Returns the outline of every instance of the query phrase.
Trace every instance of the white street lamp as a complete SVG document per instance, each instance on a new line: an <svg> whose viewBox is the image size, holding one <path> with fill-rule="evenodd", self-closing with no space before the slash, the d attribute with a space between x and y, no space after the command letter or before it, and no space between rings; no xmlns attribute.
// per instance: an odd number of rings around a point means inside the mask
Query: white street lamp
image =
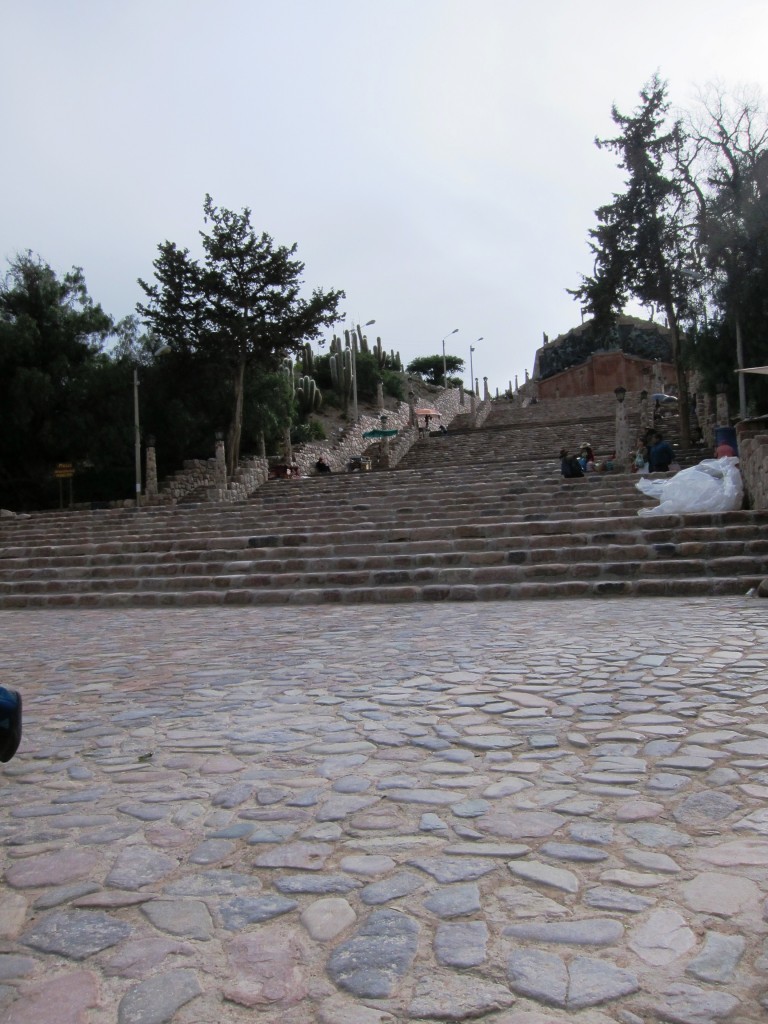
<svg viewBox="0 0 768 1024"><path fill-rule="evenodd" d="M472 356L475 350L475 346L471 344L470 349L470 379L471 389L474 395L475 391L473 369L473 363ZM482 336L476 340L475 345L480 341L484 340Z"/></svg>
<svg viewBox="0 0 768 1024"><path fill-rule="evenodd" d="M443 368L443 384L445 389L447 389L447 372L446 363L445 342L448 337L454 334L458 333L458 328L448 333L442 340Z"/></svg>

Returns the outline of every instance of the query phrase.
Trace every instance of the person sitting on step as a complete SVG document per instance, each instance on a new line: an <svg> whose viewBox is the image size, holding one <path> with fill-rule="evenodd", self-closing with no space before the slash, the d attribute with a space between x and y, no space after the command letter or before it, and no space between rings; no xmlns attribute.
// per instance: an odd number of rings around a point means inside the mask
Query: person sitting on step
<svg viewBox="0 0 768 1024"><path fill-rule="evenodd" d="M654 432L651 436L648 451L648 458L649 472L667 472L674 459L674 453L669 443L665 440L659 432Z"/></svg>
<svg viewBox="0 0 768 1024"><path fill-rule="evenodd" d="M575 456L570 456L564 447L560 452L560 463L561 473L564 478L570 478L583 477L583 471L579 459Z"/></svg>
<svg viewBox="0 0 768 1024"><path fill-rule="evenodd" d="M580 448L578 459L584 472L595 471L595 458L593 450L591 446L588 442L583 442Z"/></svg>

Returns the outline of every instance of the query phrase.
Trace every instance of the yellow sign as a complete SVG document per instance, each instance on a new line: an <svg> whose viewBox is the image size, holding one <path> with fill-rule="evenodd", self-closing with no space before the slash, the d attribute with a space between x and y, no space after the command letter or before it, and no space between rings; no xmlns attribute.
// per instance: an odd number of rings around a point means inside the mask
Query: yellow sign
<svg viewBox="0 0 768 1024"><path fill-rule="evenodd" d="M72 464L68 463L61 463L56 465L54 472L54 478L70 478L74 476L74 468Z"/></svg>

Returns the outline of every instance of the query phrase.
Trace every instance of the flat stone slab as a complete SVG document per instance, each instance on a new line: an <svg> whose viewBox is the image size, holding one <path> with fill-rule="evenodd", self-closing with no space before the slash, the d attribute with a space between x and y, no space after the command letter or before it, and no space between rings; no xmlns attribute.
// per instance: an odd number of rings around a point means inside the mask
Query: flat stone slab
<svg viewBox="0 0 768 1024"><path fill-rule="evenodd" d="M132 929L129 924L100 911L72 910L52 911L39 920L22 935L20 940L23 944L47 953L55 953L73 960L83 960L114 945L130 936Z"/></svg>
<svg viewBox="0 0 768 1024"><path fill-rule="evenodd" d="M565 921L519 924L506 927L503 931L504 935L535 942L605 946L614 944L622 938L624 931L623 925L618 921L606 918Z"/></svg>
<svg viewBox="0 0 768 1024"><path fill-rule="evenodd" d="M186 968L178 968L152 977L129 989L121 999L118 1009L118 1024L166 1024L172 1020L178 1010L203 992L196 970Z"/></svg>
<svg viewBox="0 0 768 1024"><path fill-rule="evenodd" d="M444 1021L458 1021L482 1019L497 1011L506 1009L515 1003L514 997L506 986L475 977L446 975L438 978L426 977L417 980L408 1010L409 1018Z"/></svg>
<svg viewBox="0 0 768 1024"><path fill-rule="evenodd" d="M636 976L609 961L575 956L568 965L562 957L536 949L514 952L508 960L507 971L510 986L516 993L547 1005L570 1010L577 1010L606 1003L637 991L640 986Z"/></svg>
<svg viewBox="0 0 768 1024"><path fill-rule="evenodd" d="M393 995L415 958L420 927L415 920L395 910L374 911L353 937L335 948L328 962L327 973L335 984L359 998L387 998Z"/></svg>

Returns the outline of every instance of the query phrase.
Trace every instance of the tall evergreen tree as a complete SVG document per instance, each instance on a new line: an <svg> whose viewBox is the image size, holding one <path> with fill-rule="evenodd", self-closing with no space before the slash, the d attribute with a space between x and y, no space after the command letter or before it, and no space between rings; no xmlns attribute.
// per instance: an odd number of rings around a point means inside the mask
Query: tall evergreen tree
<svg viewBox="0 0 768 1024"><path fill-rule="evenodd" d="M99 432L106 426L96 418L93 397L99 366L103 363L102 346L112 329L112 320L89 296L81 268L75 268L59 278L47 263L29 251L11 260L5 279L0 283L0 408L3 414L3 429L0 433L0 501L12 508L37 507L44 503L55 463L89 459Z"/></svg>
<svg viewBox="0 0 768 1024"><path fill-rule="evenodd" d="M684 271L691 266L694 226L690 214L689 191L680 176L675 174L675 156L683 142L680 122L668 123L667 85L656 74L641 92L641 104L630 117L612 107L612 119L621 131L614 139L596 140L596 145L617 155L618 165L626 171L625 191L614 196L612 202L596 210L598 225L589 232L594 260L594 274L583 277L581 287L572 291L601 326L614 322L629 297L664 313L671 333L672 357L676 370L679 399L681 445L687 448L690 442L688 389L681 348L680 321L686 314L691 283Z"/></svg>
<svg viewBox="0 0 768 1024"><path fill-rule="evenodd" d="M167 241L159 246L159 254L154 263L156 284L139 283L150 301L137 307L147 324L174 351L184 350L206 356L210 362L219 366L229 385L231 396L228 433L228 470L232 474L240 456L246 384L249 371L256 366L264 373L275 371L286 354L298 352L304 344L339 319L338 305L345 294L341 291L315 289L308 300L299 295L304 266L295 256L297 247L276 246L269 234L257 235L251 223L251 212L247 207L239 213L217 208L208 194L204 204L205 223L211 223L209 232L200 232L205 257L201 263L193 259L188 252Z"/></svg>

